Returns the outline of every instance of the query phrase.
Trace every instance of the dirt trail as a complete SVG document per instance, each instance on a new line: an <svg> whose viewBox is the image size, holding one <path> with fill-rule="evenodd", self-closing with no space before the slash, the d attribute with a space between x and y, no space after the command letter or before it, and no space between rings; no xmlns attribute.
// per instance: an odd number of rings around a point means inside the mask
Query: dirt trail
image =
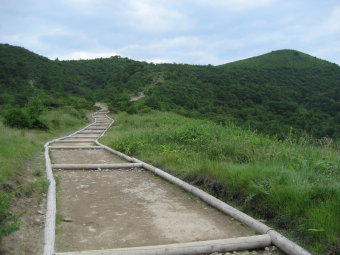
<svg viewBox="0 0 340 255"><path fill-rule="evenodd" d="M54 169L54 174L59 183L58 194L58 212L65 220L57 225L56 246L56 252L119 248L189 242L255 235L254 231L220 212L190 194L143 169L130 169L71 170ZM103 149L86 149L51 149L50 154L53 164L110 164L127 162ZM57 146L93 146L96 138L83 138L94 142L76 142L68 143L56 142L50 145ZM75 137L83 134L77 134L64 140L82 139ZM97 119L106 121L103 114L97 114ZM91 125L85 130L89 131L95 129L97 125ZM101 134L85 133L89 137L93 136L97 137ZM263 254L255 252L254 254Z"/></svg>
<svg viewBox="0 0 340 255"><path fill-rule="evenodd" d="M72 149L62 150L58 149L56 150L51 150L51 157L52 163L65 164L103 164L122 163L126 163L126 161L120 158L105 150L101 149L81 149L83 150L76 149Z"/></svg>
<svg viewBox="0 0 340 255"><path fill-rule="evenodd" d="M56 171L55 175L60 179L60 206L64 216L73 220L72 222L63 222L60 226L60 232L57 236L57 251L69 251L111 248L116 248L198 241L255 235L253 231L219 212L193 196L168 183L144 170L136 169L118 169L118 170L88 171L76 170Z"/></svg>

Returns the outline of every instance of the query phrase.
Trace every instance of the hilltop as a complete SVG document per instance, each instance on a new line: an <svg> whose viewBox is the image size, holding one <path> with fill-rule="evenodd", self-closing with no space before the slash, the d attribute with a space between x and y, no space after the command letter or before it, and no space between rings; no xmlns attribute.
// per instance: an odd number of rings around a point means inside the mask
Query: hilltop
<svg viewBox="0 0 340 255"><path fill-rule="evenodd" d="M327 136L334 137L339 137L340 105L340 67L336 65L300 52L291 50L280 50L256 57L215 67L211 66L165 65L160 69L166 74L163 81L149 91L151 98L160 105L160 109L168 107L184 112L190 116L204 116L214 119L223 123L224 119L233 120L238 124L271 134L283 137L292 131L300 134L304 131L317 137Z"/></svg>
<svg viewBox="0 0 340 255"><path fill-rule="evenodd" d="M294 50L280 50L255 57L218 66L206 65L207 66L176 64L153 64L131 60L117 56L92 60L65 61L51 60L19 47L2 44L0 48L0 105L24 105L28 98L38 91L42 94L46 105L51 106L66 104L66 98L81 98L87 102L103 99L111 106L111 110L126 110L131 113L145 111L150 108L166 111L173 111L190 117L211 119L222 125L231 121L238 125L282 138L288 135L300 136L305 133L319 138L327 136L337 140L340 136L339 132L340 112L340 66ZM133 103L129 100L131 96L144 90L146 97Z"/></svg>
<svg viewBox="0 0 340 255"><path fill-rule="evenodd" d="M333 140L339 139L340 67L336 65L294 50L280 50L259 56L222 65L151 64L117 56L92 60L67 61L51 60L19 47L0 45L0 149L0 161L4 162L0 167L0 194L2 201L0 208L0 239L18 229L19 214L15 215L9 214L15 189L20 191L18 197L42 197L48 186L40 168L26 171L27 162L40 152L44 141L63 132L79 127L87 121L85 107L89 108L99 99L105 101L114 113L115 125L102 139L108 146L161 167L165 170L207 191L211 194L266 222L316 254L336 254L339 249L339 159L338 142ZM130 101L142 92L146 95L138 100ZM22 186L23 172L28 178ZM10 128L4 124L25 129ZM29 219L22 222L34 222Z"/></svg>

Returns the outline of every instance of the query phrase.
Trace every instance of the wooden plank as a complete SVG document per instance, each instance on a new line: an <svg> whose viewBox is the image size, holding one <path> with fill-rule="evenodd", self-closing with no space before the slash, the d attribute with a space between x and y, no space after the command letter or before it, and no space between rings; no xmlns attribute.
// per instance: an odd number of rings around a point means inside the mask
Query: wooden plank
<svg viewBox="0 0 340 255"><path fill-rule="evenodd" d="M77 133L78 134L83 134L88 133L99 134L103 133L103 131L99 131L93 130L95 131L88 130L84 130Z"/></svg>
<svg viewBox="0 0 340 255"><path fill-rule="evenodd" d="M50 255L54 254L55 250L55 242L56 210L56 183L54 179L52 170L50 157L49 154L49 150L48 146L50 142L47 142L44 146L45 150L44 155L45 159L46 171L46 175L48 182L49 180L49 185L47 195L47 204L45 220L44 239L44 246L43 255Z"/></svg>
<svg viewBox="0 0 340 255"><path fill-rule="evenodd" d="M90 127L85 130L100 130L104 131L108 128L104 127L106 128L100 128L94 127L96 128L90 128Z"/></svg>
<svg viewBox="0 0 340 255"><path fill-rule="evenodd" d="M91 139L96 139L100 137L98 136L71 136L67 138L78 138L76 139L80 138L82 139L86 138Z"/></svg>
<svg viewBox="0 0 340 255"><path fill-rule="evenodd" d="M125 168L131 168L140 167L143 165L140 163L116 163L114 164L52 164L52 168L55 169L100 169L106 169Z"/></svg>
<svg viewBox="0 0 340 255"><path fill-rule="evenodd" d="M94 140L57 140L52 143L75 143L80 142L78 143L89 142L94 142Z"/></svg>
<svg viewBox="0 0 340 255"><path fill-rule="evenodd" d="M49 146L49 149L106 149L102 146Z"/></svg>
<svg viewBox="0 0 340 255"><path fill-rule="evenodd" d="M209 254L215 252L226 252L262 248L271 245L271 239L268 234L254 236L233 238L227 239L213 240L196 242L184 243L171 244L165 245L149 246L126 248L115 249L97 250L81 251L69 252L64 252L56 253L56 255L137 255L184 255L205 254Z"/></svg>

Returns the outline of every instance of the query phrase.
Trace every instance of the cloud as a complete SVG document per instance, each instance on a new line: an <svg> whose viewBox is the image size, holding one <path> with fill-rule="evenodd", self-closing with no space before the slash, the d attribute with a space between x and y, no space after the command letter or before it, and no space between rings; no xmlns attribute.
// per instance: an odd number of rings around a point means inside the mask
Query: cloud
<svg viewBox="0 0 340 255"><path fill-rule="evenodd" d="M142 0L129 0L129 8L127 12L127 17L132 21L130 24L131 26L151 32L159 32L173 30L173 29L182 30L187 28L191 25L187 17L177 10L175 10L170 7L165 5L166 1Z"/></svg>
<svg viewBox="0 0 340 255"><path fill-rule="evenodd" d="M268 5L276 1L274 0L198 0L199 3L210 6L218 8L227 8L228 10L239 11L251 9Z"/></svg>
<svg viewBox="0 0 340 255"><path fill-rule="evenodd" d="M107 0L59 0L60 2L69 6L71 6L77 8L90 8L96 6L100 6L104 4L104 5L108 4Z"/></svg>
<svg viewBox="0 0 340 255"><path fill-rule="evenodd" d="M221 51L220 47L227 48L231 50L240 47L240 42L231 40L226 40L207 38L201 38L193 36L177 36L179 37L166 38L148 43L138 44L133 44L116 50L123 56L126 56L130 58L146 60L148 62L161 63L165 62L170 63L176 62L177 63L206 64L221 64L226 62Z"/></svg>
<svg viewBox="0 0 340 255"><path fill-rule="evenodd" d="M55 56L55 58L57 58L61 60L73 60L86 59L105 58L118 55L117 53L113 51L103 52L84 51L83 51L73 51L69 53L68 54L59 56Z"/></svg>
<svg viewBox="0 0 340 255"><path fill-rule="evenodd" d="M339 61L340 57L340 47L338 43L334 43L334 44L330 46L325 48L323 47L318 47L310 52L311 55L316 56L322 59L326 59L331 62L336 63L339 65L340 65Z"/></svg>
<svg viewBox="0 0 340 255"><path fill-rule="evenodd" d="M315 36L331 35L338 34L340 31L340 5L333 8L328 17L323 20L319 26L317 26L313 33L315 33Z"/></svg>
<svg viewBox="0 0 340 255"><path fill-rule="evenodd" d="M93 0L64 0L65 3L69 3L73 5L86 5L91 4L97 2Z"/></svg>
<svg viewBox="0 0 340 255"><path fill-rule="evenodd" d="M118 8L120 8L121 1L115 2L117 1L103 0L59 0L59 9L64 9L64 11L72 15L70 18L72 19L77 18L81 18L82 16L89 17L94 17L99 19L105 16L115 15ZM61 11L60 15L64 14Z"/></svg>
<svg viewBox="0 0 340 255"><path fill-rule="evenodd" d="M46 50L50 47L49 46L42 42L38 37L34 35L16 34L1 34L0 37L0 42L3 42L18 46L24 47L32 51L39 52Z"/></svg>
<svg viewBox="0 0 340 255"><path fill-rule="evenodd" d="M151 63L157 64L166 63L170 63L174 62L170 59L154 58L156 59L151 59L146 61L146 62Z"/></svg>
<svg viewBox="0 0 340 255"><path fill-rule="evenodd" d="M248 57L281 48L291 48L315 54L316 56L338 62L340 54L337 45L340 45L340 4L333 0L323 4L319 1L265 0L151 0L56 0L49 1L35 0L25 0L19 1L3 0L0 9L0 42L22 46L37 53L51 58L72 59L106 57L117 54L130 58L158 63L169 62L200 64L219 64Z"/></svg>

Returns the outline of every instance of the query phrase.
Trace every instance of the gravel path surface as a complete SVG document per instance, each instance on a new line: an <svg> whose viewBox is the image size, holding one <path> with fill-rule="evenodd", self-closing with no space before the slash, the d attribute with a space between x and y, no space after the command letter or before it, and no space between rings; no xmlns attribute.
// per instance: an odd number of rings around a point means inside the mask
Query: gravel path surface
<svg viewBox="0 0 340 255"><path fill-rule="evenodd" d="M53 170L58 183L58 212L62 221L57 225L56 246L56 252L107 249L191 242L249 236L257 234L253 230L230 217L211 207L196 197L188 193L145 170L133 168L109 170L105 169L93 170ZM107 164L122 163L127 162L103 149L50 149L50 155L53 164ZM249 254L281 254L274 246L263 250L228 253L212 253L213 255L236 254L244 255ZM54 142L52 146L94 146L95 142L76 142L68 143ZM82 139L75 137L84 136L97 136L101 134L89 132L85 134L77 134L64 140ZM85 130L96 129L95 125L92 125ZM98 114L101 121L104 114ZM95 138L82 138L86 139L95 140Z"/></svg>
<svg viewBox="0 0 340 255"><path fill-rule="evenodd" d="M68 251L117 248L198 241L255 235L254 231L228 217L191 195L144 170L137 169L104 170L100 171L78 170L73 171L67 170L55 171L55 175L60 181L60 192L58 193L60 210L64 218L72 219L72 222L61 222L57 237L57 251Z"/></svg>

